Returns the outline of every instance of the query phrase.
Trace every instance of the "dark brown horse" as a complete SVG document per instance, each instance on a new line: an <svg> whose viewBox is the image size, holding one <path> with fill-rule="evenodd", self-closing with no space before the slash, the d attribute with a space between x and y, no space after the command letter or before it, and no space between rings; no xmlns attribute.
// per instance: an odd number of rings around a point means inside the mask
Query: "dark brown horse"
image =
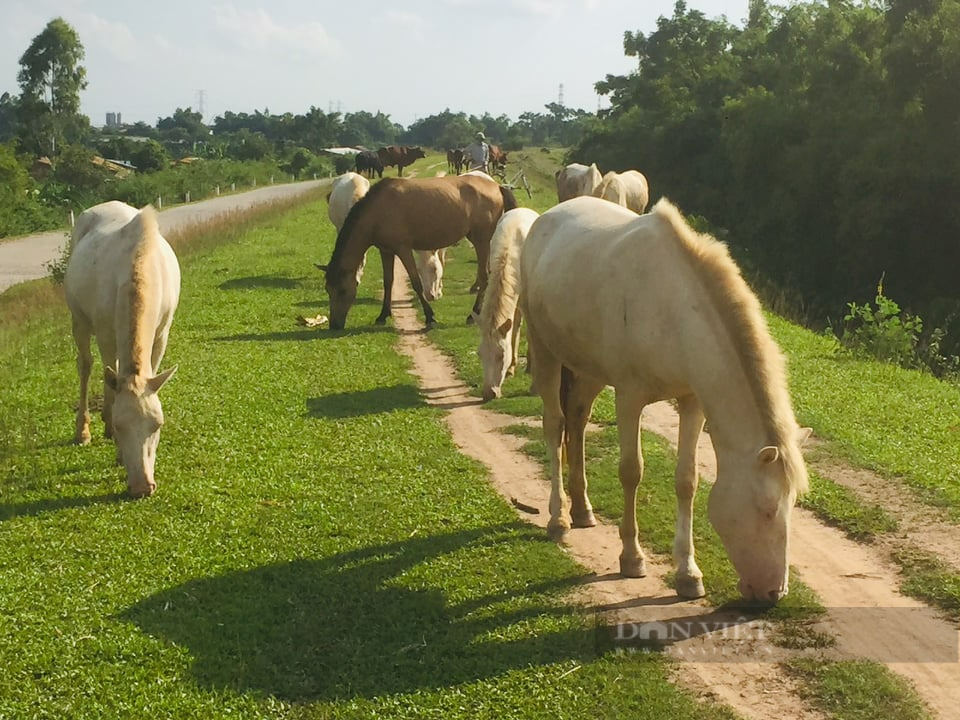
<svg viewBox="0 0 960 720"><path fill-rule="evenodd" d="M413 250L435 250L451 246L465 236L474 247L477 255L480 284L473 310L467 321L479 312L486 283L490 239L502 214L518 206L513 193L490 179L475 175L401 179L387 178L375 184L367 194L353 206L340 231L329 264L317 266L326 274L325 286L330 299L330 329L342 329L357 292L357 271L368 248L374 246L380 251L383 267L384 296L381 313L375 322L382 325L390 315L395 256L400 258L423 309L428 329L434 322L434 313L424 295L422 283L414 259Z"/></svg>

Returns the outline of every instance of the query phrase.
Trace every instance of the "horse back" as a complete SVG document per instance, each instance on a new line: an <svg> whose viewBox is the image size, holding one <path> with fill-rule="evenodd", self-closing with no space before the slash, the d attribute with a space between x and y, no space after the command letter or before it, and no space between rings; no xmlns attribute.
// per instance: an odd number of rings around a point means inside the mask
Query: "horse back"
<svg viewBox="0 0 960 720"><path fill-rule="evenodd" d="M66 299L75 321L87 324L100 343L110 343L129 329L117 327L117 318L129 318L131 334L152 337L168 329L179 300L180 272L176 255L160 233L156 212L150 205L139 211L123 203L112 201L87 209L78 219L71 241L72 250L64 281Z"/></svg>

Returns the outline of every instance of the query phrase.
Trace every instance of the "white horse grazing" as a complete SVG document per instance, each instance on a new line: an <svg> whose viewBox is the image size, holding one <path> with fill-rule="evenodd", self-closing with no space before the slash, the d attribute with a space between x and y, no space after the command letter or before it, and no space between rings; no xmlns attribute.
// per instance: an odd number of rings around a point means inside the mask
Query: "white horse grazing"
<svg viewBox="0 0 960 720"><path fill-rule="evenodd" d="M622 173L609 172L604 175L598 187L592 192L593 196L607 200L640 214L644 212L649 201L649 189L647 180L643 174L635 170L628 170Z"/></svg>
<svg viewBox="0 0 960 720"><path fill-rule="evenodd" d="M573 525L595 525L584 473L584 429L597 394L607 385L613 386L620 443L619 475L624 495L620 573L634 578L645 575L645 558L638 542L635 505L643 467L639 434L642 408L651 402L676 398L681 418L675 484L679 508L674 545L678 594L689 598L704 595L702 574L695 561L692 528L693 499L697 484L697 442L707 417L719 471L709 499L709 516L740 578L739 589L746 598L774 602L788 592L790 516L797 495L807 487L807 473L800 447L810 430L797 427L788 392L782 355L768 332L761 308L723 244L691 230L671 204L663 199L645 216L593 197L579 197L549 209L532 225L521 254L521 299L536 386L543 400L543 425L550 463L551 488L549 533L560 537L570 526L561 473L561 449L566 435Z"/></svg>
<svg viewBox="0 0 960 720"><path fill-rule="evenodd" d="M520 253L530 227L539 216L537 212L528 208L517 208L507 212L502 216L492 237L488 267L488 282L481 308L479 324L480 338L478 353L483 371L482 394L484 402L501 397L502 385L506 377L514 374L517 362L520 333L521 315L519 306L520 272L519 263Z"/></svg>
<svg viewBox="0 0 960 720"><path fill-rule="evenodd" d="M106 437L115 439L119 459L124 465L129 493L135 497L151 495L155 491L154 468L163 415L158 392L177 368L158 373L180 294L180 271L176 255L160 233L156 213L150 205L139 211L121 202L111 201L89 208L79 215L71 239L71 253L64 278L65 296L72 315L72 329L78 352L80 403L77 411L75 442L85 445L91 441L87 398L92 359L90 340L94 335L104 367L104 398L102 412Z"/></svg>
<svg viewBox="0 0 960 720"><path fill-rule="evenodd" d="M328 206L328 215L338 234L352 206L369 191L370 183L366 177L354 172L347 172L333 179L330 192L327 196ZM357 283L361 281L367 257L365 255L357 271Z"/></svg>
<svg viewBox="0 0 960 720"><path fill-rule="evenodd" d="M339 232L348 213L355 203L367 193L370 187L370 183L368 179L355 172L347 172L333 179L330 192L327 197L328 203L328 215L335 228Z"/></svg>
<svg viewBox="0 0 960 720"><path fill-rule="evenodd" d="M555 173L557 187L558 201L563 202L576 196L592 195L602 180L601 174L595 163L588 166L573 162Z"/></svg>
<svg viewBox="0 0 960 720"><path fill-rule="evenodd" d="M418 271L422 282L424 295L428 301L441 299L443 284L442 280L444 271L446 248L432 251L415 250L415 259Z"/></svg>

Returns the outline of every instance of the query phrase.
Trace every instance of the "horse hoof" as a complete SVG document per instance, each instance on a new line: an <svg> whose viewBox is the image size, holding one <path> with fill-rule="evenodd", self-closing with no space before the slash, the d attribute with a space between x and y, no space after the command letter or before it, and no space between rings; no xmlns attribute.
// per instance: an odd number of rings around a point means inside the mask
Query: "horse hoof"
<svg viewBox="0 0 960 720"><path fill-rule="evenodd" d="M592 510L581 513L572 513L571 517L572 521L572 526L576 528L587 528L596 526L597 522Z"/></svg>
<svg viewBox="0 0 960 720"><path fill-rule="evenodd" d="M702 578L692 577L678 577L676 581L676 591L678 596L688 599L693 599L705 596L705 589L703 583Z"/></svg>
<svg viewBox="0 0 960 720"><path fill-rule="evenodd" d="M549 539L558 543L562 543L566 540L569 530L569 526L564 523L555 524L551 523L547 527L547 534Z"/></svg>
<svg viewBox="0 0 960 720"><path fill-rule="evenodd" d="M467 316L466 321L466 325L471 325L475 324L476 320L473 313Z"/></svg>
<svg viewBox="0 0 960 720"><path fill-rule="evenodd" d="M629 558L620 557L620 574L625 577L636 578L641 578L646 576L645 560L643 557Z"/></svg>
<svg viewBox="0 0 960 720"><path fill-rule="evenodd" d="M375 321L376 326L377 325L385 325L386 323L386 318L380 318L378 317Z"/></svg>
<svg viewBox="0 0 960 720"><path fill-rule="evenodd" d="M91 436L88 430L75 436L74 440L74 444L82 446L90 445L91 441Z"/></svg>

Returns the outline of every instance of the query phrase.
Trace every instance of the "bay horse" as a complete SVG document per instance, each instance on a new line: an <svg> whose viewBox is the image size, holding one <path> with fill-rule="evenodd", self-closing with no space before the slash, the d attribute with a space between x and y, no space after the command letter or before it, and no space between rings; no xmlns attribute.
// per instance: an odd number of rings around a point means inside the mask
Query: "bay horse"
<svg viewBox="0 0 960 720"><path fill-rule="evenodd" d="M501 396L501 388L506 377L515 373L518 357L521 321L521 313L519 305L520 273L519 261L522 248L530 227L539 215L534 210L520 207L506 212L501 218L491 240L487 286L484 294L478 325L480 336L478 353L483 373L481 393L485 402Z"/></svg>
<svg viewBox="0 0 960 720"><path fill-rule="evenodd" d="M400 258L422 307L428 328L434 325L434 313L426 298L413 254L414 250L438 250L452 245L465 236L474 247L477 255L480 283L473 309L473 313L479 313L487 277L486 271L490 240L497 222L504 211L518 207L512 191L485 177L465 175L408 179L386 178L373 186L367 194L354 205L338 234L329 264L317 266L325 272L325 287L330 299L330 329L343 329L357 292L356 271L366 250L372 246L378 247L383 265L384 293L381 312L375 322L382 325L391 316L394 257Z"/></svg>
<svg viewBox="0 0 960 720"><path fill-rule="evenodd" d="M584 429L596 397L607 384L614 388L620 451L619 476L624 496L620 571L629 578L645 576L645 558L638 541L635 505L643 467L639 433L643 406L664 399L677 400L680 424L675 487L679 506L674 545L677 593L687 598L704 595L702 574L694 558L692 512L697 480L697 442L707 418L719 470L709 498L708 514L739 577L739 590L746 599L774 603L788 592L790 518L795 499L807 486L807 472L800 448L810 431L797 426L788 391L784 360L768 329L759 304L722 242L694 232L671 203L661 199L648 215L640 215L596 197L573 198L543 213L532 226L521 253L521 305L526 323L535 384L543 402L543 428L549 455L551 484L549 534L558 539L571 526L594 526L584 469ZM563 489L561 463L564 440L569 463L570 507Z"/></svg>
<svg viewBox="0 0 960 720"><path fill-rule="evenodd" d="M133 497L149 496L155 491L154 466L164 418L158 392L176 371L176 365L160 374L159 370L179 299L181 275L176 255L160 232L156 211L149 205L139 211L121 202L111 201L88 208L78 217L71 238L71 251L64 278L65 297L72 316L72 332L77 346L80 400L76 416L75 443L88 444L91 440L87 398L92 359L90 340L95 337L104 369L104 394L102 414L106 437L115 440L118 459L125 468L128 491Z"/></svg>

